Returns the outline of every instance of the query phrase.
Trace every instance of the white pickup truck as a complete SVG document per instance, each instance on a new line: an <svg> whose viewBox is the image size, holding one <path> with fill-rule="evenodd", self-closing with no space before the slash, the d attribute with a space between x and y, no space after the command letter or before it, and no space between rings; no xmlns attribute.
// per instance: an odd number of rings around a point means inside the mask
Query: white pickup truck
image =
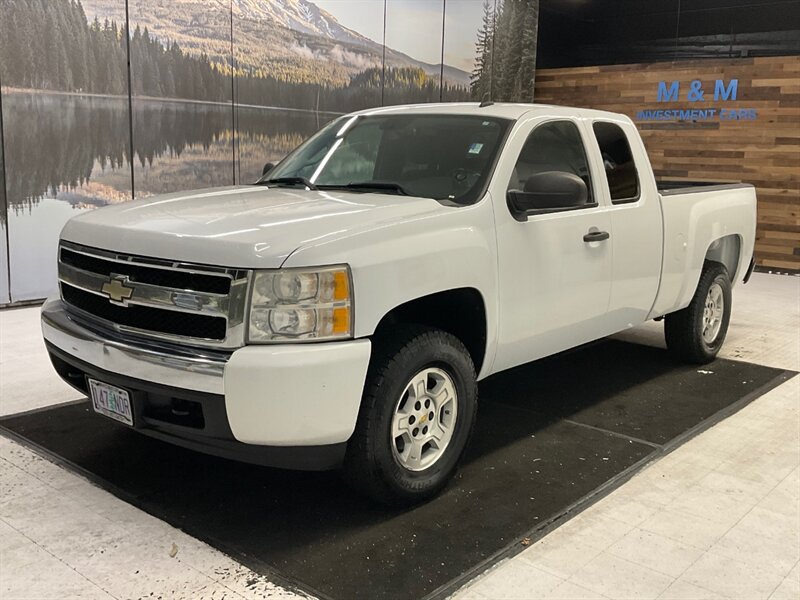
<svg viewBox="0 0 800 600"><path fill-rule="evenodd" d="M752 186L695 184L685 188L659 189L637 130L628 118L616 114L563 107L483 103L406 106L368 110L335 119L253 184L167 195L105 208L75 217L63 228L58 257L60 293L42 307L43 334L57 373L91 399L94 410L149 435L193 449L260 464L302 469L342 468L351 483L381 501L398 504L418 502L438 492L453 473L476 423L477 381L504 370L664 317L667 346L677 358L700 364L714 359L724 340L730 316L732 286L750 275L755 236L756 198Z"/></svg>

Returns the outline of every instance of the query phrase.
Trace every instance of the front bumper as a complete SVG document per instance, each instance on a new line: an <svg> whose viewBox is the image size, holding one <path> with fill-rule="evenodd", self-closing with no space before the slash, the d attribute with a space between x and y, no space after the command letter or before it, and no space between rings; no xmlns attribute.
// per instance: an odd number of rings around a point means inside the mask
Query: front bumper
<svg viewBox="0 0 800 600"><path fill-rule="evenodd" d="M54 366L65 381L87 394L86 376L128 389L133 399L134 427L146 434L196 450L254 463L299 469L328 469L339 465L357 419L371 348L370 340L312 344L248 346L232 352L212 352L131 340L102 331L70 314L59 299L48 300L42 308L42 331Z"/></svg>

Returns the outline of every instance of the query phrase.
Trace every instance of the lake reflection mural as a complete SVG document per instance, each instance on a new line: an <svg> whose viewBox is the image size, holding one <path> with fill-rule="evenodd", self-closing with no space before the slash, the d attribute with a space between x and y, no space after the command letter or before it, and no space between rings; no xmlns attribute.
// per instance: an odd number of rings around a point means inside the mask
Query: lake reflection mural
<svg viewBox="0 0 800 600"><path fill-rule="evenodd" d="M173 191L255 182L266 162L276 162L336 115L368 107L409 102L462 101L483 95L485 73L476 70L476 43L487 36L485 16L512 2L517 10L538 4L535 0L205 0L128 0L101 0L0 0L0 79L2 99L5 204L0 212L0 304L43 298L56 290L56 251L59 231L72 215L106 205Z"/></svg>
<svg viewBox="0 0 800 600"><path fill-rule="evenodd" d="M80 211L131 200L131 169L127 99L10 91L3 96L4 130L7 149L6 165L8 174L23 173L23 177L9 177L6 186L9 202L7 223L11 253L11 284L15 299L41 298L54 290L56 278L55 259L58 234L66 220ZM234 136L228 107L148 99L133 105L134 141L133 167L137 198L182 189L230 185L233 176L232 141ZM265 160L278 160L325 122L315 115L275 109L247 109L241 119L240 150L248 183L254 182Z"/></svg>

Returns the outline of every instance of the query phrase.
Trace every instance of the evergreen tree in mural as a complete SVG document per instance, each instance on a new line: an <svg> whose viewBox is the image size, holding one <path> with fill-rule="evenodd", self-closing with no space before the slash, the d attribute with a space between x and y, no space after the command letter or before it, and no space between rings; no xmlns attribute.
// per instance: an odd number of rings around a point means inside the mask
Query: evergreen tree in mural
<svg viewBox="0 0 800 600"><path fill-rule="evenodd" d="M124 76L125 52L124 32L119 30L115 24L106 22L102 26L98 21L88 24L81 2L74 0L5 0L3 7L3 17L0 21L0 69L4 85L40 89L120 94L127 90Z"/></svg>
<svg viewBox="0 0 800 600"><path fill-rule="evenodd" d="M519 78L517 79L518 87L516 91L519 97L530 101L534 101L534 91L537 51L539 14L538 0L535 7L524 12L523 21L522 44L523 50L519 66Z"/></svg>
<svg viewBox="0 0 800 600"><path fill-rule="evenodd" d="M470 91L473 99L482 100L488 97L495 101L528 102L533 101L533 90L538 32L538 0L496 0L485 0L484 5L484 16L476 44L476 57L475 68L472 74Z"/></svg>
<svg viewBox="0 0 800 600"><path fill-rule="evenodd" d="M494 0L484 0L483 7L483 15L481 27L478 32L478 38L476 44L476 55L475 66L470 79L470 91L473 99L488 99L491 95L491 78L492 74L491 53L494 34Z"/></svg>

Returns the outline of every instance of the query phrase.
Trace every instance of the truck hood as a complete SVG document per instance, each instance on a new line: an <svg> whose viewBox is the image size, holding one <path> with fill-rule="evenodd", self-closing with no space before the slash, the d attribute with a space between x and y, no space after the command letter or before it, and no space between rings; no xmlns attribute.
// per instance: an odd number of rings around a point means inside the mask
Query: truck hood
<svg viewBox="0 0 800 600"><path fill-rule="evenodd" d="M278 268L294 250L304 245L350 235L365 228L381 226L448 210L435 200L383 194L339 192L250 186L234 186L158 196L103 208L76 216L67 223L62 232L62 239L89 246L142 256L238 268Z"/></svg>

